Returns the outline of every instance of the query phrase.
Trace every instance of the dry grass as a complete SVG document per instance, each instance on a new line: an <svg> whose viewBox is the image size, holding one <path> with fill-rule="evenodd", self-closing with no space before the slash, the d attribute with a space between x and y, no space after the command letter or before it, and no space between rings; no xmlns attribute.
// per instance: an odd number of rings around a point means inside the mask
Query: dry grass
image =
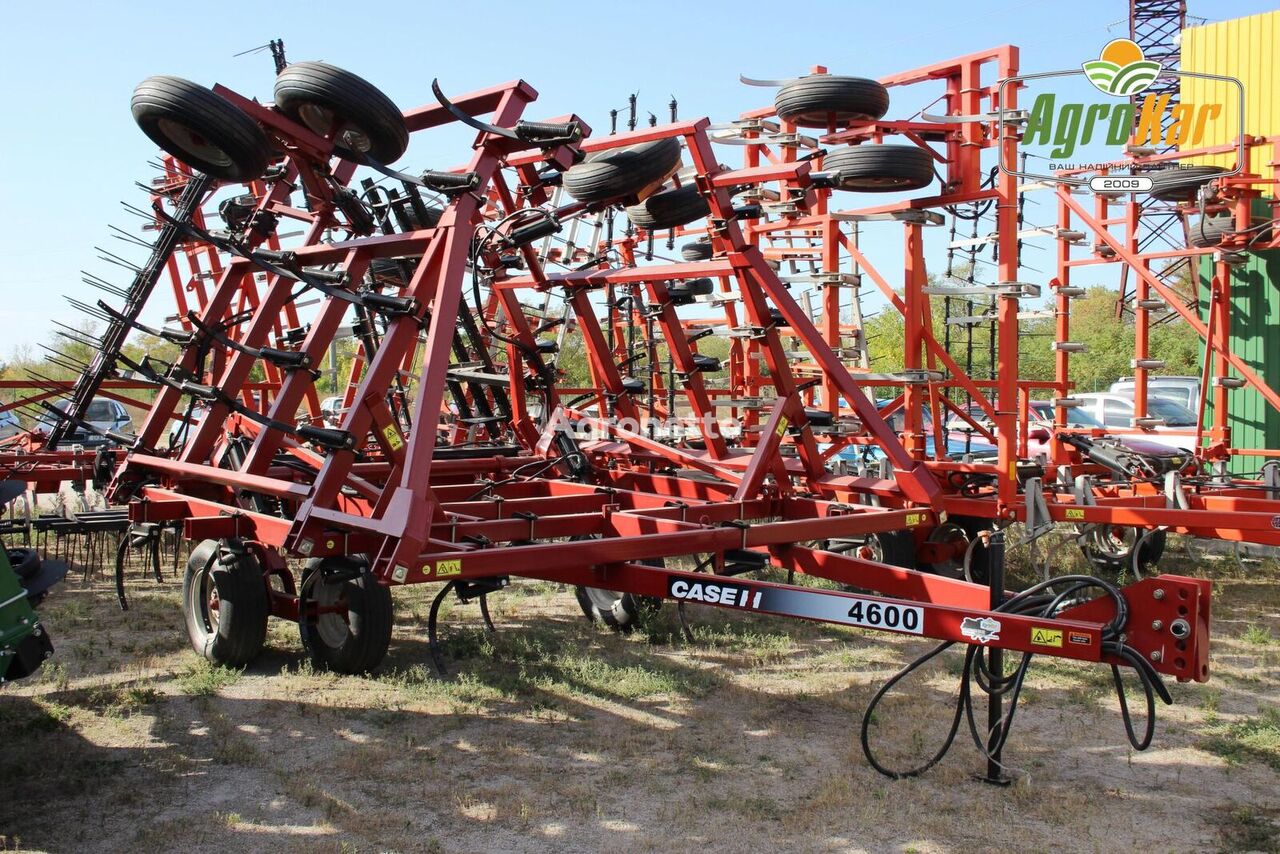
<svg viewBox="0 0 1280 854"><path fill-rule="evenodd" d="M492 602L500 632L485 633L473 606L450 607L442 629L454 676L436 678L424 642L429 589L399 591L394 645L382 672L368 679L313 672L288 624L273 624L265 656L244 672L207 667L186 648L175 585L136 584L129 613L118 612L106 585L66 584L44 609L58 654L39 676L0 694L0 781L19 781L0 803L0 850L557 851L781 848L818 851L1095 850L1279 849L1280 571L1219 561L1190 569L1173 549L1165 570L1196 571L1215 578L1214 682L1171 686L1179 704L1162 710L1156 747L1142 755L1126 748L1107 670L1040 659L1030 677L1006 758L1020 776L1014 787L997 790L971 781L983 762L964 735L944 762L921 780L889 781L868 768L857 742L861 713L875 688L928 644L920 640L704 609L693 611L695 643L686 645L668 612L627 638L585 624L570 593L550 584L517 584ZM958 657L942 657L885 701L871 726L878 754L899 764L930 754L945 731L959 671Z"/></svg>

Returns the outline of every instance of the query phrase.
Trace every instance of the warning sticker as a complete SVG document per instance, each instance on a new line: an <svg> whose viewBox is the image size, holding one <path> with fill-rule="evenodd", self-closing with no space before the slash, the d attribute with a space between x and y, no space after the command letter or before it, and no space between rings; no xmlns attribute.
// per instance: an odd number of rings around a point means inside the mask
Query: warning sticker
<svg viewBox="0 0 1280 854"><path fill-rule="evenodd" d="M454 559L452 560L444 560L437 562L435 569L435 577L441 577L455 576L461 573L461 559Z"/></svg>
<svg viewBox="0 0 1280 854"><path fill-rule="evenodd" d="M1063 647L1063 631L1060 629L1054 629L1042 627L1033 627L1031 633L1030 642L1034 645L1057 647Z"/></svg>
<svg viewBox="0 0 1280 854"><path fill-rule="evenodd" d="M382 429L382 434L386 441L389 448L393 451L397 451L404 446L404 442L400 435L399 431L394 424L389 424Z"/></svg>
<svg viewBox="0 0 1280 854"><path fill-rule="evenodd" d="M789 424L789 420L786 416L782 416L779 420L775 431L778 437L782 437L785 433Z"/></svg>
<svg viewBox="0 0 1280 854"><path fill-rule="evenodd" d="M1087 646L1092 644L1091 636L1086 633L1073 631L1068 633L1068 640L1074 644Z"/></svg>
<svg viewBox="0 0 1280 854"><path fill-rule="evenodd" d="M1085 517L1085 511L1081 509L1065 509L1065 518L1069 520L1083 520Z"/></svg>
<svg viewBox="0 0 1280 854"><path fill-rule="evenodd" d="M908 513L905 518L905 527L911 527L918 526L924 522L926 517L924 513Z"/></svg>

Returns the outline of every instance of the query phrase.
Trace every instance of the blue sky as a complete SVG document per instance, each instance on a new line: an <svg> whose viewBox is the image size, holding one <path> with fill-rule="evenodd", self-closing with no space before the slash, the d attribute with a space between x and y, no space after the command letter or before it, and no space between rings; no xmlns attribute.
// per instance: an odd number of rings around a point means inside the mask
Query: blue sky
<svg viewBox="0 0 1280 854"><path fill-rule="evenodd" d="M639 90L642 108L663 115L669 95L678 96L682 116L707 115L720 122L770 101L772 92L738 84L738 73L764 78L801 74L817 63L835 72L875 77L1006 42L1021 46L1024 72L1074 67L1109 39L1127 34L1127 2L1083 0L1069 4L919 0L909 3L818 2L646 3L639 7L619 4L507 2L440 3L385 0L375 4L304 2L189 4L168 2L11 4L0 37L0 80L4 80L5 108L0 144L0 284L7 294L0 362L16 348L49 339L50 320L68 314L59 294L98 295L79 281L82 268L125 282L127 274L96 259L95 244L117 251L125 245L109 237L108 223L134 228L118 201L143 201L132 182L146 178L155 149L132 122L128 107L132 87L147 75L167 72L269 100L273 78L269 55L232 56L276 37L284 39L291 60L321 59L362 74L405 108L429 101L431 77L439 76L447 91L464 91L522 76L542 94L530 117L578 112L603 134L610 107L625 107L627 93ZM1192 1L1190 13L1220 20L1275 9L1275 0ZM416 145L400 165L416 168L460 162L456 144L437 151ZM884 247L867 235L873 256L886 259L885 273L897 274L898 237ZM905 116L925 105L895 103L890 117ZM727 164L737 162L738 150L726 147L721 155ZM930 268L941 268L942 256L932 253Z"/></svg>

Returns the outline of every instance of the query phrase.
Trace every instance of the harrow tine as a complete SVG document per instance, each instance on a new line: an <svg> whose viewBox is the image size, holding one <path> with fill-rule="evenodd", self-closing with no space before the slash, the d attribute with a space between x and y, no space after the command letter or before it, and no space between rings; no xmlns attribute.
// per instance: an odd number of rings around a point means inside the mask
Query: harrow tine
<svg viewBox="0 0 1280 854"><path fill-rule="evenodd" d="M128 243L142 247L150 251L154 248L153 244L145 241L132 234L125 231L114 225L109 225L110 229L115 232L114 237Z"/></svg>
<svg viewBox="0 0 1280 854"><path fill-rule="evenodd" d="M127 212L148 221L154 221L155 217L154 212L150 210L145 210L122 200L120 203L123 209Z"/></svg>
<svg viewBox="0 0 1280 854"><path fill-rule="evenodd" d="M44 344L37 345L51 355L45 357L47 361L65 368L79 372L87 368L87 364L81 364L72 357L66 354L52 348Z"/></svg>
<svg viewBox="0 0 1280 854"><path fill-rule="evenodd" d="M136 273L141 271L141 267L98 246L93 247L102 254L98 256L101 260L112 263L130 270Z"/></svg>
<svg viewBox="0 0 1280 854"><path fill-rule="evenodd" d="M64 296L67 302L76 310L82 313L101 320L105 322L110 320L111 318L96 307L80 301L70 296Z"/></svg>

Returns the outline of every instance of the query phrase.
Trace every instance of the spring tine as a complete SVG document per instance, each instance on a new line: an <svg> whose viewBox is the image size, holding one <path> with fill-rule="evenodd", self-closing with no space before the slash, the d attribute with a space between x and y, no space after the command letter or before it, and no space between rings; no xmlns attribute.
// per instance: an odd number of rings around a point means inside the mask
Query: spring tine
<svg viewBox="0 0 1280 854"><path fill-rule="evenodd" d="M115 232L114 237L128 243L150 250L154 249L154 245L132 234L125 231L114 225L109 225L110 229Z"/></svg>
<svg viewBox="0 0 1280 854"><path fill-rule="evenodd" d="M110 318L104 313L96 307L82 302L69 296L65 296L66 301L75 309L80 312L103 321L108 321Z"/></svg>
<svg viewBox="0 0 1280 854"><path fill-rule="evenodd" d="M148 221L155 221L154 212L149 210L145 210L122 200L120 203L123 209L127 212Z"/></svg>
<svg viewBox="0 0 1280 854"><path fill-rule="evenodd" d="M37 345L46 351L51 355L45 357L46 361L69 370L75 370L82 373L89 365L80 363L68 354L58 351L43 344Z"/></svg>
<svg viewBox="0 0 1280 854"><path fill-rule="evenodd" d="M95 288L117 296L123 299L127 299L129 295L128 291L124 289L98 277L82 277L83 282Z"/></svg>
<svg viewBox="0 0 1280 854"><path fill-rule="evenodd" d="M121 289L112 285L96 282L86 279L82 280L92 287L110 295L118 297L123 299L127 299L128 293Z"/></svg>
<svg viewBox="0 0 1280 854"><path fill-rule="evenodd" d="M54 330L54 334L80 346L95 347L95 342L61 330Z"/></svg>
<svg viewBox="0 0 1280 854"><path fill-rule="evenodd" d="M98 246L94 246L96 250L103 254L99 256L100 259L126 268L136 273L140 271L141 267L128 260L114 254Z"/></svg>

